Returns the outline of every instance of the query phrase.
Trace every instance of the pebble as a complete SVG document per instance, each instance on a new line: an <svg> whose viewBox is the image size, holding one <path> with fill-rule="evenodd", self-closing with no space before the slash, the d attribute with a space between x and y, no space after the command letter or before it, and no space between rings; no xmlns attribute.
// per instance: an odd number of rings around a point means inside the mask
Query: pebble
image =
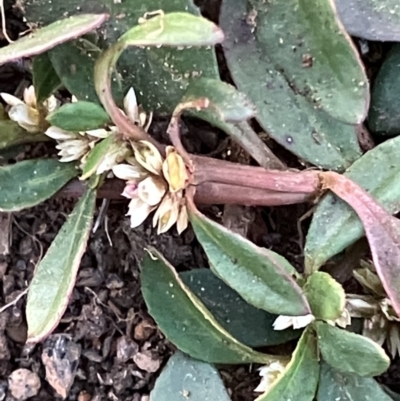
<svg viewBox="0 0 400 401"><path fill-rule="evenodd" d="M149 351L143 351L135 354L133 358L134 361L138 367L139 368L149 373L155 373L160 368L161 362L161 358L158 358Z"/></svg>
<svg viewBox="0 0 400 401"><path fill-rule="evenodd" d="M154 324L153 324L148 320L144 319L137 324L134 329L134 337L135 339L140 341L142 340L146 340L154 333L155 329Z"/></svg>
<svg viewBox="0 0 400 401"><path fill-rule="evenodd" d="M41 384L39 376L27 369L22 368L14 371L8 378L9 390L12 396L19 401L25 400L38 394Z"/></svg>
<svg viewBox="0 0 400 401"><path fill-rule="evenodd" d="M131 339L126 336L121 336L117 341L117 359L121 361L122 362L126 362L132 358L139 350L139 345Z"/></svg>

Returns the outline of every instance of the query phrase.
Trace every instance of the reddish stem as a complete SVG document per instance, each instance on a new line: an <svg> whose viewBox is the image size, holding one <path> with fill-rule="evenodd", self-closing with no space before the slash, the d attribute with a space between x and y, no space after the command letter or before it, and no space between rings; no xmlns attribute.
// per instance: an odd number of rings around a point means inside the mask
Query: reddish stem
<svg viewBox="0 0 400 401"><path fill-rule="evenodd" d="M303 193L292 193L278 192L261 189L255 189L244 191L242 187L234 185L206 182L196 186L195 202L203 204L238 204L252 206L258 205L261 206L272 206L293 204L306 202L311 200L311 196ZM121 200L126 199L121 194L123 191L125 184L122 180L116 179L109 179L100 188L98 192L98 198L105 198L115 200ZM85 183L78 180L73 180L60 191L56 196L80 198L85 190Z"/></svg>
<svg viewBox="0 0 400 401"><path fill-rule="evenodd" d="M320 187L320 183L318 171L285 171L267 170L261 167L256 167L238 164L220 160L196 156L192 158L195 164L194 178L194 182L199 183L207 181L236 185L240 187L244 187L270 190L280 192L285 192L302 193L311 195L319 191Z"/></svg>

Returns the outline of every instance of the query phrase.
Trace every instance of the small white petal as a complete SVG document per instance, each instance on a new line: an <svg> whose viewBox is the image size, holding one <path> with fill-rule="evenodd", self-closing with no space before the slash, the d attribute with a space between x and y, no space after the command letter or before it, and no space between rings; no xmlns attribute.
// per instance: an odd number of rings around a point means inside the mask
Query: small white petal
<svg viewBox="0 0 400 401"><path fill-rule="evenodd" d="M29 107L36 108L37 101L36 98L35 90L33 86L34 85L32 85L27 88L25 88L23 96L25 104L27 104Z"/></svg>
<svg viewBox="0 0 400 401"><path fill-rule="evenodd" d="M111 133L111 132L104 129L96 129L94 130L90 130L85 132L84 134L86 134L90 136L102 139L107 138Z"/></svg>
<svg viewBox="0 0 400 401"><path fill-rule="evenodd" d="M275 361L268 365L263 367L259 369L259 374L262 378L260 384L253 390L256 392L260 392L267 393L271 386L284 372L287 366L279 361Z"/></svg>
<svg viewBox="0 0 400 401"><path fill-rule="evenodd" d="M112 170L115 176L120 179L128 181L141 179L143 177L144 171L141 167L137 166L133 166L129 164L118 164L112 168Z"/></svg>
<svg viewBox="0 0 400 401"><path fill-rule="evenodd" d="M63 129L53 126L51 126L46 130L45 135L46 135L56 140L67 140L77 138L77 136L75 133L63 130Z"/></svg>
<svg viewBox="0 0 400 401"><path fill-rule="evenodd" d="M12 107L9 111L9 115L10 119L18 123L22 127L28 131L28 132L35 133L39 131L40 118L39 113L37 110L27 106L26 104L22 103L23 104L18 104Z"/></svg>
<svg viewBox="0 0 400 401"><path fill-rule="evenodd" d="M15 106L19 104L24 104L24 102L16 97L10 94L6 93L0 93L0 95L6 103L10 106Z"/></svg>
<svg viewBox="0 0 400 401"><path fill-rule="evenodd" d="M162 166L163 160L161 155L157 148L151 143L147 141L139 141L138 145L134 152L135 154L136 161L140 164L147 170L159 176L162 170Z"/></svg>
<svg viewBox="0 0 400 401"><path fill-rule="evenodd" d="M175 199L177 198L171 194L167 194L163 199L156 212L153 218L153 227L157 226L157 233L160 234L167 232L177 221L179 212L179 200Z"/></svg>
<svg viewBox="0 0 400 401"><path fill-rule="evenodd" d="M51 95L44 103L44 107L45 107L48 113L52 113L54 111L59 107L60 103L58 99L53 95Z"/></svg>
<svg viewBox="0 0 400 401"><path fill-rule="evenodd" d="M129 119L134 123L136 123L139 119L139 114L138 109L137 100L135 92L133 88L130 88L124 99L124 109Z"/></svg>
<svg viewBox="0 0 400 401"><path fill-rule="evenodd" d="M177 231L179 235L187 228L188 224L188 215L186 205L183 205L180 207L179 214L177 221Z"/></svg>
<svg viewBox="0 0 400 401"><path fill-rule="evenodd" d="M293 324L293 316L289 316L281 315L274 321L273 326L274 330L281 331L279 330L284 330L292 326Z"/></svg>
<svg viewBox="0 0 400 401"><path fill-rule="evenodd" d="M149 176L142 181L138 185L138 196L146 203L151 206L155 206L159 204L164 196L166 192L166 185L162 179L158 177L153 177Z"/></svg>
<svg viewBox="0 0 400 401"><path fill-rule="evenodd" d="M307 326L315 320L315 317L311 314L306 314L308 315L301 316L297 316L293 318L293 328L295 329L299 329Z"/></svg>
<svg viewBox="0 0 400 401"><path fill-rule="evenodd" d="M152 207L144 202L139 198L135 198L130 201L129 206L129 210L127 214L128 215L130 216L131 224L131 228L135 228L142 224L146 219L150 213L154 210L154 207Z"/></svg>

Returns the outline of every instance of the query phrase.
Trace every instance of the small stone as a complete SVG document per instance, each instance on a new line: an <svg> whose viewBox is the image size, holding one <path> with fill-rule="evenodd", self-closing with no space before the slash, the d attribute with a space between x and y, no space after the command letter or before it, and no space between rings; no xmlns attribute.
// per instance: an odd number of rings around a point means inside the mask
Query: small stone
<svg viewBox="0 0 400 401"><path fill-rule="evenodd" d="M9 376L8 380L9 386L9 390L14 398L20 401L25 400L38 394L41 384L39 376L27 369L22 368L15 371Z"/></svg>
<svg viewBox="0 0 400 401"><path fill-rule="evenodd" d="M42 354L42 361L46 369L46 379L49 383L61 397L66 398L74 381L78 366L81 353L81 346L72 341L69 336L62 334L56 334L49 337L45 342Z"/></svg>
<svg viewBox="0 0 400 401"><path fill-rule="evenodd" d="M161 362L161 358L158 358L149 351L144 351L142 352L138 352L138 353L134 355L133 359L136 364L140 369L145 371L149 373L154 373L160 368Z"/></svg>
<svg viewBox="0 0 400 401"><path fill-rule="evenodd" d="M22 255L29 255L32 251L32 240L29 236L25 236L21 241L19 245L19 253Z"/></svg>
<svg viewBox="0 0 400 401"><path fill-rule="evenodd" d="M80 392L78 396L78 401L91 401L92 399L92 395L84 390Z"/></svg>
<svg viewBox="0 0 400 401"><path fill-rule="evenodd" d="M114 273L113 273L109 275L106 280L106 287L111 290L120 289L124 286L124 282L123 281L119 276Z"/></svg>
<svg viewBox="0 0 400 401"><path fill-rule="evenodd" d="M0 262L0 280L3 280L3 278L5 275L8 267L8 263L4 262Z"/></svg>
<svg viewBox="0 0 400 401"><path fill-rule="evenodd" d="M149 395L144 395L142 396L140 401L149 401Z"/></svg>
<svg viewBox="0 0 400 401"><path fill-rule="evenodd" d="M122 362L126 362L130 359L139 351L139 347L138 344L126 336L122 336L124 337L120 337L117 341L117 359L121 361Z"/></svg>
<svg viewBox="0 0 400 401"><path fill-rule="evenodd" d="M155 326L148 320L144 319L135 326L134 331L134 338L137 340L146 340L153 334L155 330Z"/></svg>

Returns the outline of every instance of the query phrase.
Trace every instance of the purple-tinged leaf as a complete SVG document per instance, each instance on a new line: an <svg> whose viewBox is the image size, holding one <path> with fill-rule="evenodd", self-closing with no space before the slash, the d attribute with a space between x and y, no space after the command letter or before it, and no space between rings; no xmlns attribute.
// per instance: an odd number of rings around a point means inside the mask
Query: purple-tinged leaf
<svg viewBox="0 0 400 401"><path fill-rule="evenodd" d="M328 188L345 201L353 208L361 220L363 224L371 250L375 267L387 294L391 301L395 311L400 317L400 221L396 218L392 216L368 193L355 183L346 177L333 172L327 172L320 175L325 188Z"/></svg>
<svg viewBox="0 0 400 401"><path fill-rule="evenodd" d="M77 16L73 16L53 23L43 28L37 30L9 45L0 49L0 65L25 57L29 57L43 53L53 48L58 45L81 36L97 28L105 22L108 18L108 14L82 14Z"/></svg>

